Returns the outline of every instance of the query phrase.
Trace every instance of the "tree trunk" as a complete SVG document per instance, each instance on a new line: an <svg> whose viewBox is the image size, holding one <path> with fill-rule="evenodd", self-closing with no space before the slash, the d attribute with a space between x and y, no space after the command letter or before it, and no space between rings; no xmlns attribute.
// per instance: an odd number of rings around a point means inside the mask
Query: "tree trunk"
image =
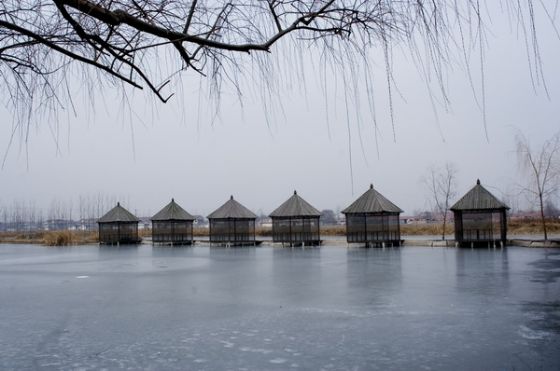
<svg viewBox="0 0 560 371"><path fill-rule="evenodd" d="M544 240L546 241L548 240L547 236L546 221L545 222L544 208L542 194L539 194L540 209L542 226L543 228Z"/></svg>
<svg viewBox="0 0 560 371"><path fill-rule="evenodd" d="M446 226L447 213L444 213L443 223L442 234L442 241L445 240L445 236Z"/></svg>

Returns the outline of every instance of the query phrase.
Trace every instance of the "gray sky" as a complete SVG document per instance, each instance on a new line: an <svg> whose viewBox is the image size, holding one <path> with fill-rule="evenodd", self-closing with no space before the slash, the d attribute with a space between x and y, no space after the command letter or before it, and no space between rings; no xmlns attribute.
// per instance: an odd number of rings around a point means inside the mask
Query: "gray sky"
<svg viewBox="0 0 560 371"><path fill-rule="evenodd" d="M464 70L451 66L446 80L450 103L449 110L438 104L436 119L428 91L409 56L396 50L394 57L394 79L399 92L393 91L395 119L393 136L382 54L372 50L371 57L378 131L377 140L364 89L359 90L357 105L351 88L345 98L343 77L330 72L322 85L319 61L313 53L305 54L305 83L301 83L301 74L283 70L264 85L280 83L286 88L277 93L282 104L273 104L266 119L260 85L247 78L243 84L243 108L232 89L226 88L221 97L219 115L212 121L213 106L209 101L205 84L202 90L197 78L186 76L171 89L177 93L166 105L155 102L144 92L128 90L130 101L124 104L121 92L108 88L96 93L93 103L82 96L79 83L75 87L77 115L68 110L60 112L58 118L44 117L31 129L27 157L22 140L17 136L9 151L6 163L0 174L0 206L17 200L32 201L45 209L53 199L76 202L78 196L102 193L126 200L128 209L143 215L154 214L173 197L190 212L206 215L226 201L230 194L255 212L269 213L296 190L318 209L345 207L368 188L370 183L410 215L414 210L427 208L429 196L420 180L429 166L453 162L458 170L458 193L463 194L479 179L500 197L523 180L517 168L513 136L520 130L536 145L560 130L560 42L547 21L539 22L539 42L549 97L541 84L534 89L523 37L498 18L489 32L484 66L487 110L487 131ZM5 151L8 145L14 115L9 108L1 107L0 150ZM474 83L480 98L480 67L474 52L471 65ZM345 99L350 101L350 109L345 109Z"/></svg>

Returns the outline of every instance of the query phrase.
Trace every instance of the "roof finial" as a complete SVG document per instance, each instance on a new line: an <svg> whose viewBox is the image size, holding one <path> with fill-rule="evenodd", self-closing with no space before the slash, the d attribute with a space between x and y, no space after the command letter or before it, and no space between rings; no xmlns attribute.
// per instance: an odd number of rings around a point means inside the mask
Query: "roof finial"
<svg viewBox="0 0 560 371"><path fill-rule="evenodd" d="M370 183L370 189L373 189L373 183Z"/></svg>
<svg viewBox="0 0 560 371"><path fill-rule="evenodd" d="M480 185L481 183L479 179L477 179L477 185Z"/></svg>
<svg viewBox="0 0 560 371"><path fill-rule="evenodd" d="M117 202L117 206L120 206L120 202Z"/></svg>
<svg viewBox="0 0 560 371"><path fill-rule="evenodd" d="M230 200L233 200L233 195L231 195L230 198Z"/></svg>
<svg viewBox="0 0 560 371"><path fill-rule="evenodd" d="M174 202L174 198L172 196L172 202Z"/></svg>
<svg viewBox="0 0 560 371"><path fill-rule="evenodd" d="M294 191L294 195L297 195L297 191L295 189Z"/></svg>

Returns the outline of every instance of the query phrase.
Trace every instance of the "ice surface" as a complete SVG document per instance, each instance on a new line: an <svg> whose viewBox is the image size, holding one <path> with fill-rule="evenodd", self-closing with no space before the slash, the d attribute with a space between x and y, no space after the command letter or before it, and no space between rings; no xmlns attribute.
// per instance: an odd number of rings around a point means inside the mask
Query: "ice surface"
<svg viewBox="0 0 560 371"><path fill-rule="evenodd" d="M256 248L228 249L202 247L176 248L114 248L86 246L61 249L22 245L0 245L0 370L36 369L53 370L133 369L170 370L265 370L308 369L323 370L450 369L457 370L490 369L560 369L560 254L549 249L464 250L435 248L369 249L348 249L342 246L307 249Z"/></svg>

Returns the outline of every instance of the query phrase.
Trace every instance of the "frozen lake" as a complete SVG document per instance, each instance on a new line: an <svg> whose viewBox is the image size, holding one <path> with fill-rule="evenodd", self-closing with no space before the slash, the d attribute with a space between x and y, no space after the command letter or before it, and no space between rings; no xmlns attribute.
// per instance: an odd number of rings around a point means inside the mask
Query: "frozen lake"
<svg viewBox="0 0 560 371"><path fill-rule="evenodd" d="M89 246L64 248L18 245L0 245L0 370L116 369L247 370L279 369L346 370L399 369L478 370L519 369L560 370L560 251L511 247L505 250L468 250L410 247L395 249L348 249L344 247L325 247L318 249L285 249L268 247L231 249L201 247L179 248L152 248L148 246L118 248Z"/></svg>

